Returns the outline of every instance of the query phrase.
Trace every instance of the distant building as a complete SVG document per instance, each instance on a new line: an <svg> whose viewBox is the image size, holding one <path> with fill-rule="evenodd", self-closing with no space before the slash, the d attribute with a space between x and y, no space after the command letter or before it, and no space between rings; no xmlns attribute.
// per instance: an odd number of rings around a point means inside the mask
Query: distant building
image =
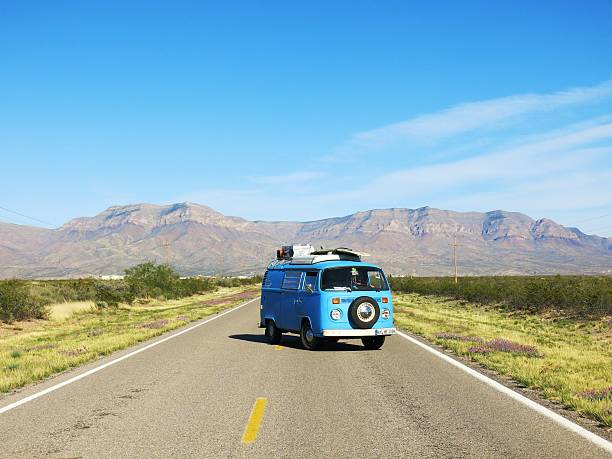
<svg viewBox="0 0 612 459"><path fill-rule="evenodd" d="M123 275L101 275L100 274L99 279L104 280L120 280L124 279L125 276Z"/></svg>

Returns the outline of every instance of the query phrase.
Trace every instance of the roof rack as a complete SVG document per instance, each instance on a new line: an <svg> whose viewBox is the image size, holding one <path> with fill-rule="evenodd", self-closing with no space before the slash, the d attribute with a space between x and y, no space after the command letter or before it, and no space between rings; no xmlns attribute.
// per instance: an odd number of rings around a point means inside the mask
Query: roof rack
<svg viewBox="0 0 612 459"><path fill-rule="evenodd" d="M311 252L312 255L330 255L351 256L360 258L364 256L369 256L369 254L362 252L358 252L346 247L340 247L327 249L322 248L318 250Z"/></svg>
<svg viewBox="0 0 612 459"><path fill-rule="evenodd" d="M362 256L368 256L368 254L354 251L351 249L343 247L336 248L315 250L309 245L304 245L300 246L283 246L277 253L277 259L272 261L267 268L271 268L287 264L295 265L314 264L329 261L351 261L360 262Z"/></svg>

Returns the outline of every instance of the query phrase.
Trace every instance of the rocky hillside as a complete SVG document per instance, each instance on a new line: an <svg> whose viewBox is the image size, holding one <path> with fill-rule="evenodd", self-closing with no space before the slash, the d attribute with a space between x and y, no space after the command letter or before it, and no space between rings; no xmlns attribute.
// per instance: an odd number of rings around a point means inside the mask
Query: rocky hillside
<svg viewBox="0 0 612 459"><path fill-rule="evenodd" d="M456 237L460 274L612 273L612 239L586 235L575 228L566 228L548 219L535 220L523 214L503 211L461 213L431 208L407 209L400 208L372 210L341 217L308 222L275 222L253 221L224 215L208 207L188 202L165 206L142 204L112 207L94 217L77 218L54 230L0 223L0 277L67 277L120 273L127 267L146 260L167 261L184 274L243 274L260 273L278 245L284 243L311 243L316 246L346 246L372 254L371 261L382 264L388 272L396 274L447 275L451 273L453 243Z"/></svg>

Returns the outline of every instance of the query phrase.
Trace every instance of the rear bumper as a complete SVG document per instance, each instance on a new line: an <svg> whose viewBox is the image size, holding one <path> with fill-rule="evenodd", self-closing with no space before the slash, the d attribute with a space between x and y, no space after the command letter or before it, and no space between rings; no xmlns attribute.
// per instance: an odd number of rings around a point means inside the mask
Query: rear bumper
<svg viewBox="0 0 612 459"><path fill-rule="evenodd" d="M379 328L375 329L350 329L346 330L340 329L326 329L322 330L322 336L327 337L354 337L377 336L382 336L391 335L395 333L395 328Z"/></svg>

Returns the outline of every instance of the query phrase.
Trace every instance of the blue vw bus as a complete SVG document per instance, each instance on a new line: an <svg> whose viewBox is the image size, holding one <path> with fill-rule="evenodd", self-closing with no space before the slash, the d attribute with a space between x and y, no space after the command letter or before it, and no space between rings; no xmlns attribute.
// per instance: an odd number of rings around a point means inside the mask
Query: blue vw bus
<svg viewBox="0 0 612 459"><path fill-rule="evenodd" d="M394 333L392 298L388 282L382 269L372 264L362 262L360 254L345 248L315 251L309 246L285 246L277 252L277 259L269 264L262 282L260 316L260 328L265 328L265 334L271 344L279 344L283 333L295 333L300 335L303 346L309 350L315 350L325 342L336 342L340 339L352 339L359 338L366 349L379 349L384 343L385 337Z"/></svg>

